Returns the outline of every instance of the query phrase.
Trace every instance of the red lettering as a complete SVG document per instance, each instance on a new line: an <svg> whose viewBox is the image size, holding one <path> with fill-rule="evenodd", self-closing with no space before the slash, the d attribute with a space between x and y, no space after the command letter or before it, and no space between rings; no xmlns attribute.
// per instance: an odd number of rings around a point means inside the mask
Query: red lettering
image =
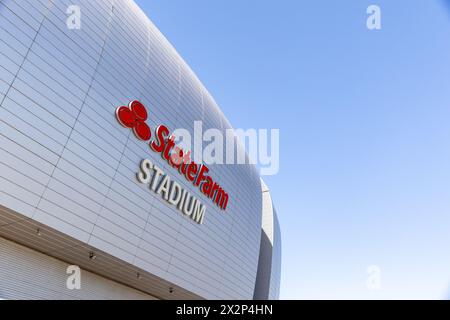
<svg viewBox="0 0 450 320"><path fill-rule="evenodd" d="M188 165L191 161L190 156L190 151L189 151L183 155L182 163L179 168L180 172L184 175L186 174L186 169Z"/></svg>
<svg viewBox="0 0 450 320"><path fill-rule="evenodd" d="M198 166L194 161L187 166L186 177L189 181L193 182L195 179L196 174L197 176Z"/></svg>
<svg viewBox="0 0 450 320"><path fill-rule="evenodd" d="M156 140L152 141L150 145L153 151L161 153L164 150L165 146L165 140L168 135L170 131L169 130L166 126L162 125L161 125L157 127L155 131L156 135Z"/></svg>
<svg viewBox="0 0 450 320"><path fill-rule="evenodd" d="M209 196L211 198L213 198L214 197L216 192L220 187L215 181L213 187L210 191Z"/></svg>
<svg viewBox="0 0 450 320"><path fill-rule="evenodd" d="M201 165L199 172L199 173L195 182L195 186L199 186L201 182L202 182L205 177L205 174L209 172L209 170L206 165Z"/></svg>
<svg viewBox="0 0 450 320"><path fill-rule="evenodd" d="M170 156L171 151L172 149L175 145L174 138L175 140L174 136L171 136L167 141L166 146L163 153L162 154L163 159L168 160Z"/></svg>
<svg viewBox="0 0 450 320"><path fill-rule="evenodd" d="M212 177L206 176L205 180L203 181L201 185L201 189L202 193L209 197L210 197L209 194L210 194L213 183Z"/></svg>
<svg viewBox="0 0 450 320"><path fill-rule="evenodd" d="M170 165L178 169L182 163L184 154L184 152L181 148L177 147L175 147L172 154L171 154L169 159Z"/></svg>

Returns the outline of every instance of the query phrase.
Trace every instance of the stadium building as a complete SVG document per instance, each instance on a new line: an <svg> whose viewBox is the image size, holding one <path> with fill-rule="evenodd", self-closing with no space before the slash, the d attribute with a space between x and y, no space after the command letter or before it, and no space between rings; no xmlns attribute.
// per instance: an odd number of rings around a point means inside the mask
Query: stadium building
<svg viewBox="0 0 450 320"><path fill-rule="evenodd" d="M209 93L176 51L134 2L125 0L2 0L0 4L0 299L278 299L280 284L281 240L279 224L269 191L253 165L194 163L189 151L173 146L171 132L177 128L185 128L192 133L194 121L202 121L204 128L216 128L223 132L232 127Z"/></svg>

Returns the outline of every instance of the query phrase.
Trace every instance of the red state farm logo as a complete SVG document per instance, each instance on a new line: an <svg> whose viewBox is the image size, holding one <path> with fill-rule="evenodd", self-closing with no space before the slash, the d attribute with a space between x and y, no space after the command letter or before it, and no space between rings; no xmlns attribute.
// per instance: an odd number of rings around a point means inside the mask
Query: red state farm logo
<svg viewBox="0 0 450 320"><path fill-rule="evenodd" d="M150 140L151 136L151 132L150 128L146 123L148 116L147 111L145 107L141 102L135 100L130 102L128 106L121 106L116 109L116 116L120 124L125 127L133 129L135 136L141 140L146 141Z"/></svg>
<svg viewBox="0 0 450 320"><path fill-rule="evenodd" d="M171 134L168 128L163 125L159 125L155 130L155 139L149 143L150 149L161 154L162 158L166 160L169 164L177 170L190 182L200 189L202 193L213 201L218 206L224 210L227 208L229 197L228 193L210 176L207 175L209 169L206 165L195 163L190 157L191 152L182 149L174 144L175 136ZM115 111L118 122L124 127L132 129L137 138L144 141L150 141L152 135L150 127L145 123L148 118L148 114L146 108L141 102L134 100L127 106L120 106Z"/></svg>

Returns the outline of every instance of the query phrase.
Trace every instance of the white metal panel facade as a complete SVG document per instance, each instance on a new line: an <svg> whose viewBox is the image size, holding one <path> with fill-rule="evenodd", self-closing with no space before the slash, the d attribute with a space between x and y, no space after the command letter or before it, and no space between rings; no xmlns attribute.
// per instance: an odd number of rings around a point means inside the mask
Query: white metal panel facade
<svg viewBox="0 0 450 320"><path fill-rule="evenodd" d="M151 152L147 144L136 139L130 130L125 130L115 119L115 109L136 99L142 101L149 110L149 124L152 128L165 123L170 129L185 128L192 133L195 120L202 120L204 129L216 128L222 131L231 127L213 99L184 61L133 1L121 0L1 0L0 5L0 204L38 223L45 225L204 298L213 299L252 299L254 291L261 231L261 189L258 173L252 165L210 165L210 173L230 195L229 205L225 213L216 207L163 160ZM208 206L203 226L180 214L162 199L137 182L135 177L139 163L143 158L149 158ZM81 30L67 29L67 9L71 4L81 7Z"/></svg>
<svg viewBox="0 0 450 320"><path fill-rule="evenodd" d="M0 277L0 299L16 300L19 299L46 299L69 300L75 299L104 300L125 300L129 299L138 300L156 300L152 296L102 277L85 270L81 270L80 277L82 285L79 289L69 289L66 284L67 280L72 273L67 271L70 265L66 263L7 240L0 237Z"/></svg>
<svg viewBox="0 0 450 320"><path fill-rule="evenodd" d="M262 206L262 228L259 261L256 284L255 289L254 298L260 300L260 299L267 300L279 299L280 292L281 258L282 251L281 248L281 231L276 211L272 199L269 188L261 178Z"/></svg>
<svg viewBox="0 0 450 320"><path fill-rule="evenodd" d="M279 222L277 214L275 208L273 209L274 215L274 222L273 226L274 234L274 238L272 254L271 272L270 283L269 296L269 300L279 299L280 295L281 275L282 248L281 231Z"/></svg>

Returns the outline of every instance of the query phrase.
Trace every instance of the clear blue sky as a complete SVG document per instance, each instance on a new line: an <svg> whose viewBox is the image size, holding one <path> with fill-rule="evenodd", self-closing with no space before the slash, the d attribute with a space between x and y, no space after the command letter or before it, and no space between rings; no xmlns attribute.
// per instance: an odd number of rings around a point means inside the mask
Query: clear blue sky
<svg viewBox="0 0 450 320"><path fill-rule="evenodd" d="M137 2L180 53L212 94L235 128L279 128L281 136L280 174L266 178L279 214L283 238L282 299L329 298L440 298L450 297L450 5L438 0L347 0L276 1L252 0L138 0ZM366 27L366 8L371 4L380 5L382 12L382 31L369 31ZM381 291L371 291L366 288L366 267L377 264L381 269Z"/></svg>

